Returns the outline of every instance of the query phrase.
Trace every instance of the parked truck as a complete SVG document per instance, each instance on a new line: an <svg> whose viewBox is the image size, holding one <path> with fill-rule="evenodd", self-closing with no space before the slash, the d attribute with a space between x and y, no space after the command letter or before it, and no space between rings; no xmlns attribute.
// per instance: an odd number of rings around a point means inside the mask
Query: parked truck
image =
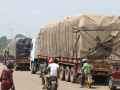
<svg viewBox="0 0 120 90"><path fill-rule="evenodd" d="M15 62L14 66L14 70L29 69L30 63L30 57L29 59L30 55L30 48L31 40L33 39L29 38L19 38L21 37L17 38L11 41L9 45L7 47L7 56L8 60L14 60Z"/></svg>
<svg viewBox="0 0 120 90"><path fill-rule="evenodd" d="M6 57L7 59L6 54L6 49L3 49L2 54L2 59L3 65L6 65Z"/></svg>
<svg viewBox="0 0 120 90"><path fill-rule="evenodd" d="M57 59L59 62L60 67L60 71L59 75L61 80L71 81L72 83L77 82L78 82L78 78L81 73L80 74L80 70L81 68L83 63L80 61L85 58L89 59L88 63L92 64L91 71L93 74L93 78L95 82L99 80L98 79L102 81L107 82L108 71L113 68L113 64L114 65L120 64L120 51L119 53L120 47L120 20L117 16L113 15L105 15L93 14L86 13L78 15L74 16L71 16L57 22L55 22L48 24L40 29L40 31L38 35L38 57L36 60L34 57L34 61L30 62L33 69L30 70L38 71L44 64L46 59Z"/></svg>

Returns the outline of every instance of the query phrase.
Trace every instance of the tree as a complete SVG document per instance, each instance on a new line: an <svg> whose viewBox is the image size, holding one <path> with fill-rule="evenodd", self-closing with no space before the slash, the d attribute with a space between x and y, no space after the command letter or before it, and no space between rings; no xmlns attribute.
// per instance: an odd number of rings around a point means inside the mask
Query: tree
<svg viewBox="0 0 120 90"><path fill-rule="evenodd" d="M7 47L7 42L6 44L7 40L6 36L2 36L0 39L0 52L3 52L1 51Z"/></svg>
<svg viewBox="0 0 120 90"><path fill-rule="evenodd" d="M0 46L6 46L6 42L7 40L6 36L2 36L0 39Z"/></svg>
<svg viewBox="0 0 120 90"><path fill-rule="evenodd" d="M6 36L2 36L0 39L1 40L3 41L7 41L7 37Z"/></svg>

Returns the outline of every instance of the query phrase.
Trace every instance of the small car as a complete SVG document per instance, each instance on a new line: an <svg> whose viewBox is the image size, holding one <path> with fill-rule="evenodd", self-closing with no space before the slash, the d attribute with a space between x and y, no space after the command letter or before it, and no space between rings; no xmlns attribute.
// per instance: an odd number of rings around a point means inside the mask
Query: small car
<svg viewBox="0 0 120 90"><path fill-rule="evenodd" d="M110 90L115 90L117 86L120 86L120 65L114 65L112 70L111 68L108 73L109 77L109 86Z"/></svg>

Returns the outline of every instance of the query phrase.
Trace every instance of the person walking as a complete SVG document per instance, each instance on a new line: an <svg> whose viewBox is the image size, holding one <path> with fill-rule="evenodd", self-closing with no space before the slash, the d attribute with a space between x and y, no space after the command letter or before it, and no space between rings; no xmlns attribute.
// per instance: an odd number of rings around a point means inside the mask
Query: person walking
<svg viewBox="0 0 120 90"><path fill-rule="evenodd" d="M12 69L14 65L14 61L12 60L8 60L6 64L7 68L4 68L1 75L1 80L2 78L1 85L1 90L8 90L12 88L12 89L16 89L15 88L13 81L13 70Z"/></svg>

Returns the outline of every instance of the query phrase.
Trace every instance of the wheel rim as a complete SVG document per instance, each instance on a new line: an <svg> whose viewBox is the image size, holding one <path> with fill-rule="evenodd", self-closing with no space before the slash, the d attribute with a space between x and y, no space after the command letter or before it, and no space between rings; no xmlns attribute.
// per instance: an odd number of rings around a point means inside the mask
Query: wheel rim
<svg viewBox="0 0 120 90"><path fill-rule="evenodd" d="M112 80L113 79L110 79L109 82L109 87L112 88L112 83L113 85Z"/></svg>

